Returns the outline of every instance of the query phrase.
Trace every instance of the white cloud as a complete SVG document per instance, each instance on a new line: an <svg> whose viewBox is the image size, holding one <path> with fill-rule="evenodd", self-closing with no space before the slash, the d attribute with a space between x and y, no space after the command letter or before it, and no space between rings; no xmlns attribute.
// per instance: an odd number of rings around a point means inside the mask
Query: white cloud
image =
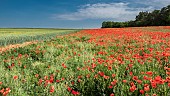
<svg viewBox="0 0 170 96"><path fill-rule="evenodd" d="M160 8L165 7L170 4L170 0L137 0L134 2L138 2L137 3L149 6L153 6L152 7L160 9Z"/></svg>
<svg viewBox="0 0 170 96"><path fill-rule="evenodd" d="M148 6L149 7L141 8L143 7L137 8L133 7L129 7L129 3L103 3L91 4L87 4L82 6L75 12L68 14L69 13L63 14L57 14L52 17L56 19L71 20L76 20L93 19L113 19L115 21L127 21L135 19L135 16L141 11L150 11L154 10L155 7L160 7L166 5L166 4L168 1L170 5L170 0L162 0L162 1L158 0L152 1L146 0L147 2L137 0L136 3L141 4ZM163 1L166 1L166 3L164 2ZM158 2L159 1L161 2Z"/></svg>

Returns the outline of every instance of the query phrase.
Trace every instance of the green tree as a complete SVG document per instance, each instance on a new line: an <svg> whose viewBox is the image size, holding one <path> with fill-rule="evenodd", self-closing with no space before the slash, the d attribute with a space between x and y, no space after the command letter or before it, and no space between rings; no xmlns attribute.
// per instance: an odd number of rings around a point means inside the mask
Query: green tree
<svg viewBox="0 0 170 96"><path fill-rule="evenodd" d="M166 25L170 26L170 5L166 6L168 7L164 7L160 10L155 10L151 12L145 11L147 12L139 12L139 14L137 15L135 20L134 21L122 22L114 22L110 21L104 22L102 24L102 28L114 28L129 27L133 27L148 26L168 26Z"/></svg>

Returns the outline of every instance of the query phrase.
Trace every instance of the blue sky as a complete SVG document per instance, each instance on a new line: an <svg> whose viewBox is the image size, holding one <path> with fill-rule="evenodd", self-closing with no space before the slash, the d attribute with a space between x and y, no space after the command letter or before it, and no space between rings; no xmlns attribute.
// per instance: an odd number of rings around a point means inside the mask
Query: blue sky
<svg viewBox="0 0 170 96"><path fill-rule="evenodd" d="M0 0L0 27L37 27L44 28L42 27L49 28L97 28L101 27L101 23L104 21L112 20L113 21L126 21L135 19L135 16L141 11L151 11L155 9L159 9L166 6L170 4L170 0L125 0L73 0Z"/></svg>

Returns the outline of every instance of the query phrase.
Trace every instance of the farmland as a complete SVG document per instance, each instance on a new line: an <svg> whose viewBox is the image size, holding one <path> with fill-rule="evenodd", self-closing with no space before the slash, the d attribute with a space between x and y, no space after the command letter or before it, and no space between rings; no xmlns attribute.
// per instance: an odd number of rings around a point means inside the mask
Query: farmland
<svg viewBox="0 0 170 96"><path fill-rule="evenodd" d="M62 35L75 32L76 31L78 30L72 29L53 29L47 28L49 29L43 28L38 28L40 29L36 28L0 28L0 46L5 46L11 44L24 43L22 42L34 41L38 40L38 41L51 39L52 38L58 35L58 36L61 35Z"/></svg>
<svg viewBox="0 0 170 96"><path fill-rule="evenodd" d="M126 28L94 29L84 30L64 36L56 36L52 39L47 41L39 42L23 47L16 48L0 53L0 94L4 96L50 96L72 96L76 95L85 96L170 96L170 25L165 27L146 27ZM4 33L8 35L11 36L10 33Z"/></svg>

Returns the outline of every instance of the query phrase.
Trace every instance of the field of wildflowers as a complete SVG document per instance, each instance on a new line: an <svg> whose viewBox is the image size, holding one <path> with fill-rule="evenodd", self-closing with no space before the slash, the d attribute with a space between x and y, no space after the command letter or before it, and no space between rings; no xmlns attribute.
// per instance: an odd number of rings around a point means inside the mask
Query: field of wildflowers
<svg viewBox="0 0 170 96"><path fill-rule="evenodd" d="M46 41L30 45L23 47L12 49L6 52L0 53L0 94L3 96L72 96L142 96L170 96L170 26L164 27L135 28L125 28L103 29L97 29L85 30L65 36L58 36L50 41Z"/></svg>

